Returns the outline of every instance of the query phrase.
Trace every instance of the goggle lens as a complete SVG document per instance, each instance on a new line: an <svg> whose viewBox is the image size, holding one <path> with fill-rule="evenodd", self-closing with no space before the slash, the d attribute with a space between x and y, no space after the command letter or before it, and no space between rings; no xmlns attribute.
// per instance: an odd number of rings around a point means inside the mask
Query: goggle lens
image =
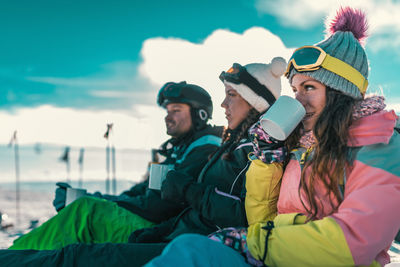
<svg viewBox="0 0 400 267"><path fill-rule="evenodd" d="M289 61L286 71L284 75L288 78L291 70L294 68L299 72L306 71L314 71L322 67L323 68L340 76L352 83L360 90L361 94L364 94L367 88L368 84L368 80L355 68L344 61L330 55L320 48L315 46L305 46L296 50L293 54Z"/></svg>
<svg viewBox="0 0 400 267"><path fill-rule="evenodd" d="M262 84L255 78L247 72L246 68L235 62L233 65L227 72L223 71L219 77L222 82L227 81L236 84L243 84L247 86L257 94L263 98L271 105L276 101L275 97L266 86Z"/></svg>
<svg viewBox="0 0 400 267"><path fill-rule="evenodd" d="M231 67L226 73L235 74L239 72L239 70L238 66L233 66L235 67Z"/></svg>
<svg viewBox="0 0 400 267"><path fill-rule="evenodd" d="M175 83L167 83L160 91L164 96L168 98L173 97L178 97L181 95L181 91L182 87L180 86L176 86L179 84Z"/></svg>
<svg viewBox="0 0 400 267"><path fill-rule="evenodd" d="M296 51L291 58L291 60L294 59L295 63L299 66L309 65L314 64L318 61L320 54L321 56L321 51L311 47L306 47L308 48L303 48Z"/></svg>
<svg viewBox="0 0 400 267"><path fill-rule="evenodd" d="M290 72L293 67L298 71L310 71L318 69L321 65L322 62L325 57L320 55L322 55L323 51L319 48L310 46L306 46L300 48L295 51L289 61L286 71L284 75L288 77Z"/></svg>
<svg viewBox="0 0 400 267"><path fill-rule="evenodd" d="M165 84L159 91L157 99L157 103L161 106L169 99L172 99L181 97L182 89L183 86L186 85L186 82L177 83L171 82L169 82Z"/></svg>
<svg viewBox="0 0 400 267"><path fill-rule="evenodd" d="M238 84L242 83L241 78L242 72L246 70L239 64L238 63L234 63L232 67L227 70L226 72L224 71L220 74L219 78L223 83L225 79L226 80L233 83Z"/></svg>

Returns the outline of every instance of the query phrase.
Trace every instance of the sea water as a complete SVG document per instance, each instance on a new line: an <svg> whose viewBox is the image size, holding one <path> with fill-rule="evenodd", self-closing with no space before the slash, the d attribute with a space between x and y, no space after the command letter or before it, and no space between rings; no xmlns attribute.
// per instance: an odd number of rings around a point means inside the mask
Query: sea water
<svg viewBox="0 0 400 267"><path fill-rule="evenodd" d="M68 162L59 159L64 155L65 150L65 146L40 144L33 145L19 146L18 153L19 178L21 182L44 181L66 181L67 179L77 181L82 177L84 181L96 180L96 181L104 179L108 176L113 177L113 169L111 155L109 155L109 164L107 168L107 154L105 148L85 148L81 165L79 159L81 148L72 147L69 151L69 158ZM122 149L117 148L115 154L115 176L120 179L136 182L140 180L146 171L148 163L150 160L150 150ZM16 164L14 147L9 147L4 145L0 145L0 183L13 182L16 180Z"/></svg>
<svg viewBox="0 0 400 267"><path fill-rule="evenodd" d="M98 192L113 194L119 194L142 180L147 170L150 159L150 151L130 149L116 149L115 158L115 171L114 173L110 154L110 164L107 169L106 161L107 157L105 148L85 148L83 164L79 163L80 148L70 148L69 157L69 172L67 172L67 162L59 160L65 151L65 147L57 145L36 145L20 146L18 151L19 159L19 193L16 192L16 176L15 153L14 147L9 147L2 145L0 149L0 211L2 215L2 225L8 227L0 231L0 248L7 248L15 238L57 214L52 204L56 187L55 182L68 182L73 187L83 187L90 193ZM116 187L114 192L113 180L114 176L116 181ZM109 181L107 191L107 177ZM19 202L16 201L18 194Z"/></svg>

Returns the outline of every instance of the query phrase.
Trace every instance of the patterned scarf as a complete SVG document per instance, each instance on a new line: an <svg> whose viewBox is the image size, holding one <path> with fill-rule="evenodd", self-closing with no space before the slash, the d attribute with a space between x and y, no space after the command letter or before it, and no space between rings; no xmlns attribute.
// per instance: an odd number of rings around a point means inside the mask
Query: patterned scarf
<svg viewBox="0 0 400 267"><path fill-rule="evenodd" d="M280 141L275 139L265 132L261 126L259 121L253 125L249 130L249 139L251 140L253 147L254 155L263 162L268 164L274 162L283 162L288 154L287 148L284 145L284 141Z"/></svg>
<svg viewBox="0 0 400 267"><path fill-rule="evenodd" d="M386 107L386 105L383 100L385 100L383 96L373 96L366 98L357 104L354 109L352 116L354 121L359 119L373 114L382 110ZM299 141L301 147L307 148L307 149L313 146L316 142L316 140L312 131L309 131L302 135L302 136Z"/></svg>

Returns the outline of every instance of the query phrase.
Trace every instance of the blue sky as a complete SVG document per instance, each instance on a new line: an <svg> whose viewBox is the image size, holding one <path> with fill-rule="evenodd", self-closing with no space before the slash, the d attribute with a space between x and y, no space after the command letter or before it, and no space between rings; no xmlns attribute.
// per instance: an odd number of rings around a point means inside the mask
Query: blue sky
<svg viewBox="0 0 400 267"><path fill-rule="evenodd" d="M224 122L222 109L218 108L222 95L223 88L218 79L219 74L233 63L268 62L275 56L288 57L294 48L307 44L313 44L324 39L324 18L333 13L339 4L357 7L362 5L368 16L371 36L367 41L366 47L371 69L369 78L371 91L383 93L388 99L389 107L400 111L400 79L397 71L400 67L400 1L375 1L371 0L335 1L288 0L275 1L259 0L215 1L161 0L145 1L49 1L4 1L0 2L0 93L0 119L5 127L0 135L0 143L7 143L13 131L18 129L20 143L50 142L80 146L84 145L99 146L105 143L102 137L107 122L114 122L115 143L122 147L148 148L156 145L166 138L162 110L156 107L155 98L158 90L164 82L185 80L198 84L208 89L214 98L215 109L214 122L220 124Z"/></svg>

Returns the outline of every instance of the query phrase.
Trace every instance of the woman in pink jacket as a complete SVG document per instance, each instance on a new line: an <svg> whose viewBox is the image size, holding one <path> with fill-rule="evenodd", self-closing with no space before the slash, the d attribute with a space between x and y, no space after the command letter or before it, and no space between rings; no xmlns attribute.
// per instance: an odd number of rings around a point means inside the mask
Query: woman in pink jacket
<svg viewBox="0 0 400 267"><path fill-rule="evenodd" d="M398 211L400 203L400 136L395 128L398 118L394 111L385 111L384 97L366 96L368 81L368 61L364 50L360 43L366 36L367 25L364 14L358 10L345 8L339 10L329 29L331 35L325 40L313 46L305 46L295 50L290 60L286 74L296 97L306 109L306 115L299 130L287 140L287 145L292 149L291 157L283 175L278 205L278 214L273 221L258 223L249 227L246 235L242 233L243 238L239 248L234 246L228 247L212 240L194 235L181 236L169 245L160 257L152 261L148 266L167 266L179 263L183 266L246 266L250 265L285 266L383 266L391 261L387 252L400 226Z"/></svg>

